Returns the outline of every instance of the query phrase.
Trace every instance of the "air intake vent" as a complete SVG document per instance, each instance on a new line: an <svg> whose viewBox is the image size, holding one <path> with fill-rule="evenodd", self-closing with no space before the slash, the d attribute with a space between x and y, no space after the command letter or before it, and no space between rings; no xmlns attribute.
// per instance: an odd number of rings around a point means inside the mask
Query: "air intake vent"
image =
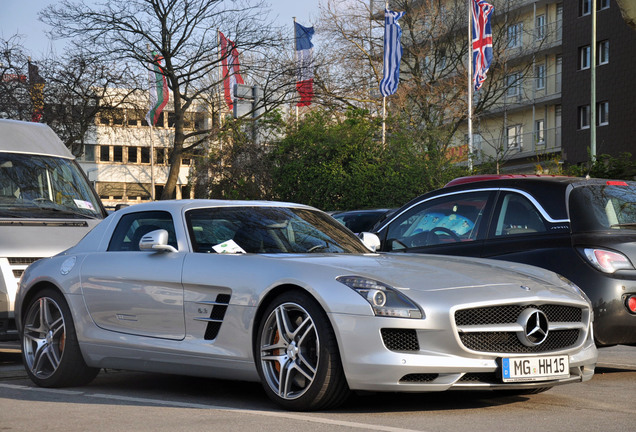
<svg viewBox="0 0 636 432"><path fill-rule="evenodd" d="M388 329L381 329L381 333L384 344L390 351L419 351L419 344L416 332L414 329Z"/></svg>

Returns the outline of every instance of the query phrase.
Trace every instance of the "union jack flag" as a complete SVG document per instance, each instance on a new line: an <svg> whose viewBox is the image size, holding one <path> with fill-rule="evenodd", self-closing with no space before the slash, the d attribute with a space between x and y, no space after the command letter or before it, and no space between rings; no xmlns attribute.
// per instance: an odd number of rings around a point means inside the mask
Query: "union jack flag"
<svg viewBox="0 0 636 432"><path fill-rule="evenodd" d="M483 0L471 0L472 28L473 75L474 90L479 90L486 78L486 74L493 58L492 31L490 21L490 17L494 10L492 5Z"/></svg>

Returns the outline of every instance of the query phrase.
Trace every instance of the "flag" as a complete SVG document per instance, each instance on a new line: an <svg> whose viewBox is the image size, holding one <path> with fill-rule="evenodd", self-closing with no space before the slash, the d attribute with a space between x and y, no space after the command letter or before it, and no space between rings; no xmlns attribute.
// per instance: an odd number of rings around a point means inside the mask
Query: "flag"
<svg viewBox="0 0 636 432"><path fill-rule="evenodd" d="M396 12L385 9L384 51L383 62L383 77L380 83L380 91L383 96L387 96L396 93L399 81L399 72L402 53L402 48L400 41L402 31L398 21L404 14L404 12Z"/></svg>
<svg viewBox="0 0 636 432"><path fill-rule="evenodd" d="M494 10L492 5L483 0L471 0L472 30L472 38L473 84L475 90L479 90L486 78L486 75L493 57L492 32L490 18Z"/></svg>
<svg viewBox="0 0 636 432"><path fill-rule="evenodd" d="M161 55L153 51L151 54L153 56L149 66L149 76L150 86L149 90L150 96L150 109L146 116L146 120L150 126L154 126L157 122L161 114L169 99L169 95L167 81L160 64L160 61L164 59Z"/></svg>
<svg viewBox="0 0 636 432"><path fill-rule="evenodd" d="M296 51L297 71L297 80L296 87L301 99L296 106L310 106L313 96L313 45L311 41L314 31L314 27L305 27L295 22Z"/></svg>
<svg viewBox="0 0 636 432"><path fill-rule="evenodd" d="M31 122L39 122L42 116L44 107L43 92L45 81L39 74L39 67L29 60L28 63L29 87L29 91L33 107L32 117Z"/></svg>
<svg viewBox="0 0 636 432"><path fill-rule="evenodd" d="M231 112L233 109L233 98L232 92L235 84L245 84L239 72L239 55L234 42L224 36L222 32L219 31L220 44L221 48L222 65L222 69L224 88L225 99L229 109Z"/></svg>

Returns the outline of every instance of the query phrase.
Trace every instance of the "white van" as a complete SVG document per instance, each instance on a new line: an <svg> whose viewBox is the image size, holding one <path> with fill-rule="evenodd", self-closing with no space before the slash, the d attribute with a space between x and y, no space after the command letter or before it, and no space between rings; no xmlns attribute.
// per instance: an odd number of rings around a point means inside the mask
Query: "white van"
<svg viewBox="0 0 636 432"><path fill-rule="evenodd" d="M0 119L0 341L18 339L14 317L14 302L18 280L28 265L38 259L54 255L74 245L106 216L105 209L87 178L72 154L48 125Z"/></svg>

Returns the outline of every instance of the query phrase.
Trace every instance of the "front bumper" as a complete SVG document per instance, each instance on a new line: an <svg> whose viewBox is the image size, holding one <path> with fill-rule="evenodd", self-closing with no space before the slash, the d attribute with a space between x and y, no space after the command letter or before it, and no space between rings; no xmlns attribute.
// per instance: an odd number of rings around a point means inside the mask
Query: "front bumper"
<svg viewBox="0 0 636 432"><path fill-rule="evenodd" d="M331 314L339 344L343 367L351 390L403 392L425 392L444 391L453 389L474 390L532 389L590 380L593 376L598 354L590 332L584 342L574 349L538 354L538 356L565 355L569 357L570 377L562 379L514 383L504 383L501 378L500 358L529 355L510 354L476 353L463 347L452 329L430 327L426 320L417 320ZM400 328L415 329L419 343L417 351L397 351L388 349L381 334L383 328Z"/></svg>

